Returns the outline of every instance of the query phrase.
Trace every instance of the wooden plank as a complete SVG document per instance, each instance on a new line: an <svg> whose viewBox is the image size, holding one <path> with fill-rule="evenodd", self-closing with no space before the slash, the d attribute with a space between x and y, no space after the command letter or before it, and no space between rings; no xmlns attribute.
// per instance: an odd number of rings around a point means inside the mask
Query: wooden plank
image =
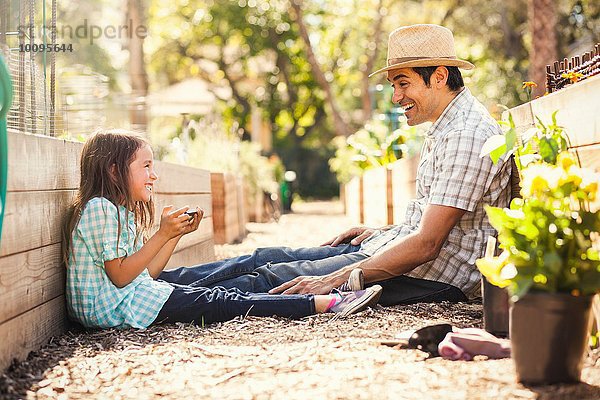
<svg viewBox="0 0 600 400"><path fill-rule="evenodd" d="M404 222L405 218L406 209L410 201L416 197L416 173L419 161L419 155L409 158L400 160L392 165L392 177L394 212L394 223L399 224Z"/></svg>
<svg viewBox="0 0 600 400"><path fill-rule="evenodd" d="M351 221L354 223L359 223L360 217L360 207L359 200L360 196L359 191L359 177L353 177L349 182L344 185L345 197L345 203L346 215L350 217Z"/></svg>
<svg viewBox="0 0 600 400"><path fill-rule="evenodd" d="M510 110L516 125L522 131L532 126L533 120L532 114L540 118L545 124L550 122L552 113L557 110L557 123L566 128L573 146L580 146L589 144L600 143L600 76L595 76L540 98L514 108ZM503 115L507 120L507 111Z"/></svg>
<svg viewBox="0 0 600 400"><path fill-rule="evenodd" d="M9 132L8 136L9 154L8 164L9 168L8 191L75 189L79 186L80 172L79 158L84 143L59 139L52 137ZM159 178L156 187L158 193L210 193L210 172L201 169L164 162L156 161L156 168Z"/></svg>
<svg viewBox="0 0 600 400"><path fill-rule="evenodd" d="M0 370L5 370L11 363L13 358L20 360L24 360L30 352L38 349L48 342L51 337L59 335L64 332L66 323L66 317L65 300L64 296L59 296L27 312L0 325L0 336L2 339L0 342Z"/></svg>
<svg viewBox="0 0 600 400"><path fill-rule="evenodd" d="M61 243L51 245L6 257L0 258L0 308L0 323L10 319L64 293L66 271L62 262Z"/></svg>
<svg viewBox="0 0 600 400"><path fill-rule="evenodd" d="M23 191L69 189L76 189L79 185L79 159L83 143L68 141L51 137L8 132L8 191Z"/></svg>
<svg viewBox="0 0 600 400"><path fill-rule="evenodd" d="M387 185L386 176L387 178L386 168L377 168L365 171L363 176L364 184L364 224L368 226L377 228L387 224L387 203L386 201Z"/></svg>
<svg viewBox="0 0 600 400"><path fill-rule="evenodd" d="M67 207L75 196L76 190L58 190L56 191L12 192L7 193L6 207L2 238L0 246L0 257L41 247L60 242L62 238L62 228L65 222Z"/></svg>
<svg viewBox="0 0 600 400"><path fill-rule="evenodd" d="M158 161L157 160L155 168L159 178L156 184L156 193L211 193L211 185L210 172L202 169Z"/></svg>
<svg viewBox="0 0 600 400"><path fill-rule="evenodd" d="M166 269L171 269L183 266L191 266L210 262L215 260L214 245L212 238L177 252L172 255L167 265Z"/></svg>
<svg viewBox="0 0 600 400"><path fill-rule="evenodd" d="M591 145L577 148L573 150L577 153L582 167L589 168L596 172L600 172L600 145Z"/></svg>

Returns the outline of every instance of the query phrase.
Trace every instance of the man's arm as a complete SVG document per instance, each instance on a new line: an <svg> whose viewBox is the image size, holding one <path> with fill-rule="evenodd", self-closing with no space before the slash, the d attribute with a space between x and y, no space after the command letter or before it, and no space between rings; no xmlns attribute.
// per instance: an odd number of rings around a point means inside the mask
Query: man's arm
<svg viewBox="0 0 600 400"><path fill-rule="evenodd" d="M464 214L465 210L452 207L436 205L426 205L420 225L417 231L398 240L395 244L384 251L362 261L343 268L328 275L311 277L298 277L273 289L269 293L278 293L283 292L284 294L299 293L325 294L346 281L351 271L356 268L362 268L366 282L376 282L404 274L424 263L436 258L452 229Z"/></svg>

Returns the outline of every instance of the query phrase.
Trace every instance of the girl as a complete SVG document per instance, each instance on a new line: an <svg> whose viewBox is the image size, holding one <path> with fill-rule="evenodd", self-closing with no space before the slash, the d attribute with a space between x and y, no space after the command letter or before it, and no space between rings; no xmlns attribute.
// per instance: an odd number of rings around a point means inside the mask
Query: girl
<svg viewBox="0 0 600 400"><path fill-rule="evenodd" d="M196 215L186 213L188 207L174 209L171 205L164 208L160 217L160 228L150 237L149 231L153 223L153 187L158 177L154 171L152 150L145 140L133 134L121 131L95 133L85 144L81 156L81 178L80 187L73 205L67 232L67 299L69 315L87 327L144 328L160 322L189 322L206 323L228 320L240 315L268 316L273 315L295 318L328 311L348 315L359 311L377 302L382 290L378 285L364 290L326 295L274 295L245 293L236 289L208 288L181 283L167 274L161 274L180 238L196 230L202 218L202 210Z"/></svg>

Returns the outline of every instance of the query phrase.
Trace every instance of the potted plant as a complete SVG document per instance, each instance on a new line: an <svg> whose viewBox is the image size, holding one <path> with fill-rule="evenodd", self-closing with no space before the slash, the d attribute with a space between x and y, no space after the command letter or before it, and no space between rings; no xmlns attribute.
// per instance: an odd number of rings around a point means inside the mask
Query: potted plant
<svg viewBox="0 0 600 400"><path fill-rule="evenodd" d="M514 138L514 123L506 136L503 150L496 150L492 158L496 160L504 154L514 152L521 180L521 198L515 198L507 209L485 207L490 222L498 232L501 255L477 260L477 266L491 284L501 287L506 287L511 297L510 320L510 338L519 381L526 383L547 383L579 381L584 356L587 348L591 322L590 311L593 295L600 291L600 254L593 242L600 231L600 214L590 211L590 203L597 198L599 178L596 174L579 166L577 158L567 150L568 139L552 115L552 124L546 126L539 121L537 128L528 132L525 143Z"/></svg>

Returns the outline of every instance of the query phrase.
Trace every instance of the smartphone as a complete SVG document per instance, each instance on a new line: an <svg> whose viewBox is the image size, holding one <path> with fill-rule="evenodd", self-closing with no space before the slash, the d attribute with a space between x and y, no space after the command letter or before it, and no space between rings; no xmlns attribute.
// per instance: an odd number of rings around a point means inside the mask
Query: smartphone
<svg viewBox="0 0 600 400"><path fill-rule="evenodd" d="M196 218L195 217L198 213L198 208L190 208L184 213L191 217L190 219Z"/></svg>

